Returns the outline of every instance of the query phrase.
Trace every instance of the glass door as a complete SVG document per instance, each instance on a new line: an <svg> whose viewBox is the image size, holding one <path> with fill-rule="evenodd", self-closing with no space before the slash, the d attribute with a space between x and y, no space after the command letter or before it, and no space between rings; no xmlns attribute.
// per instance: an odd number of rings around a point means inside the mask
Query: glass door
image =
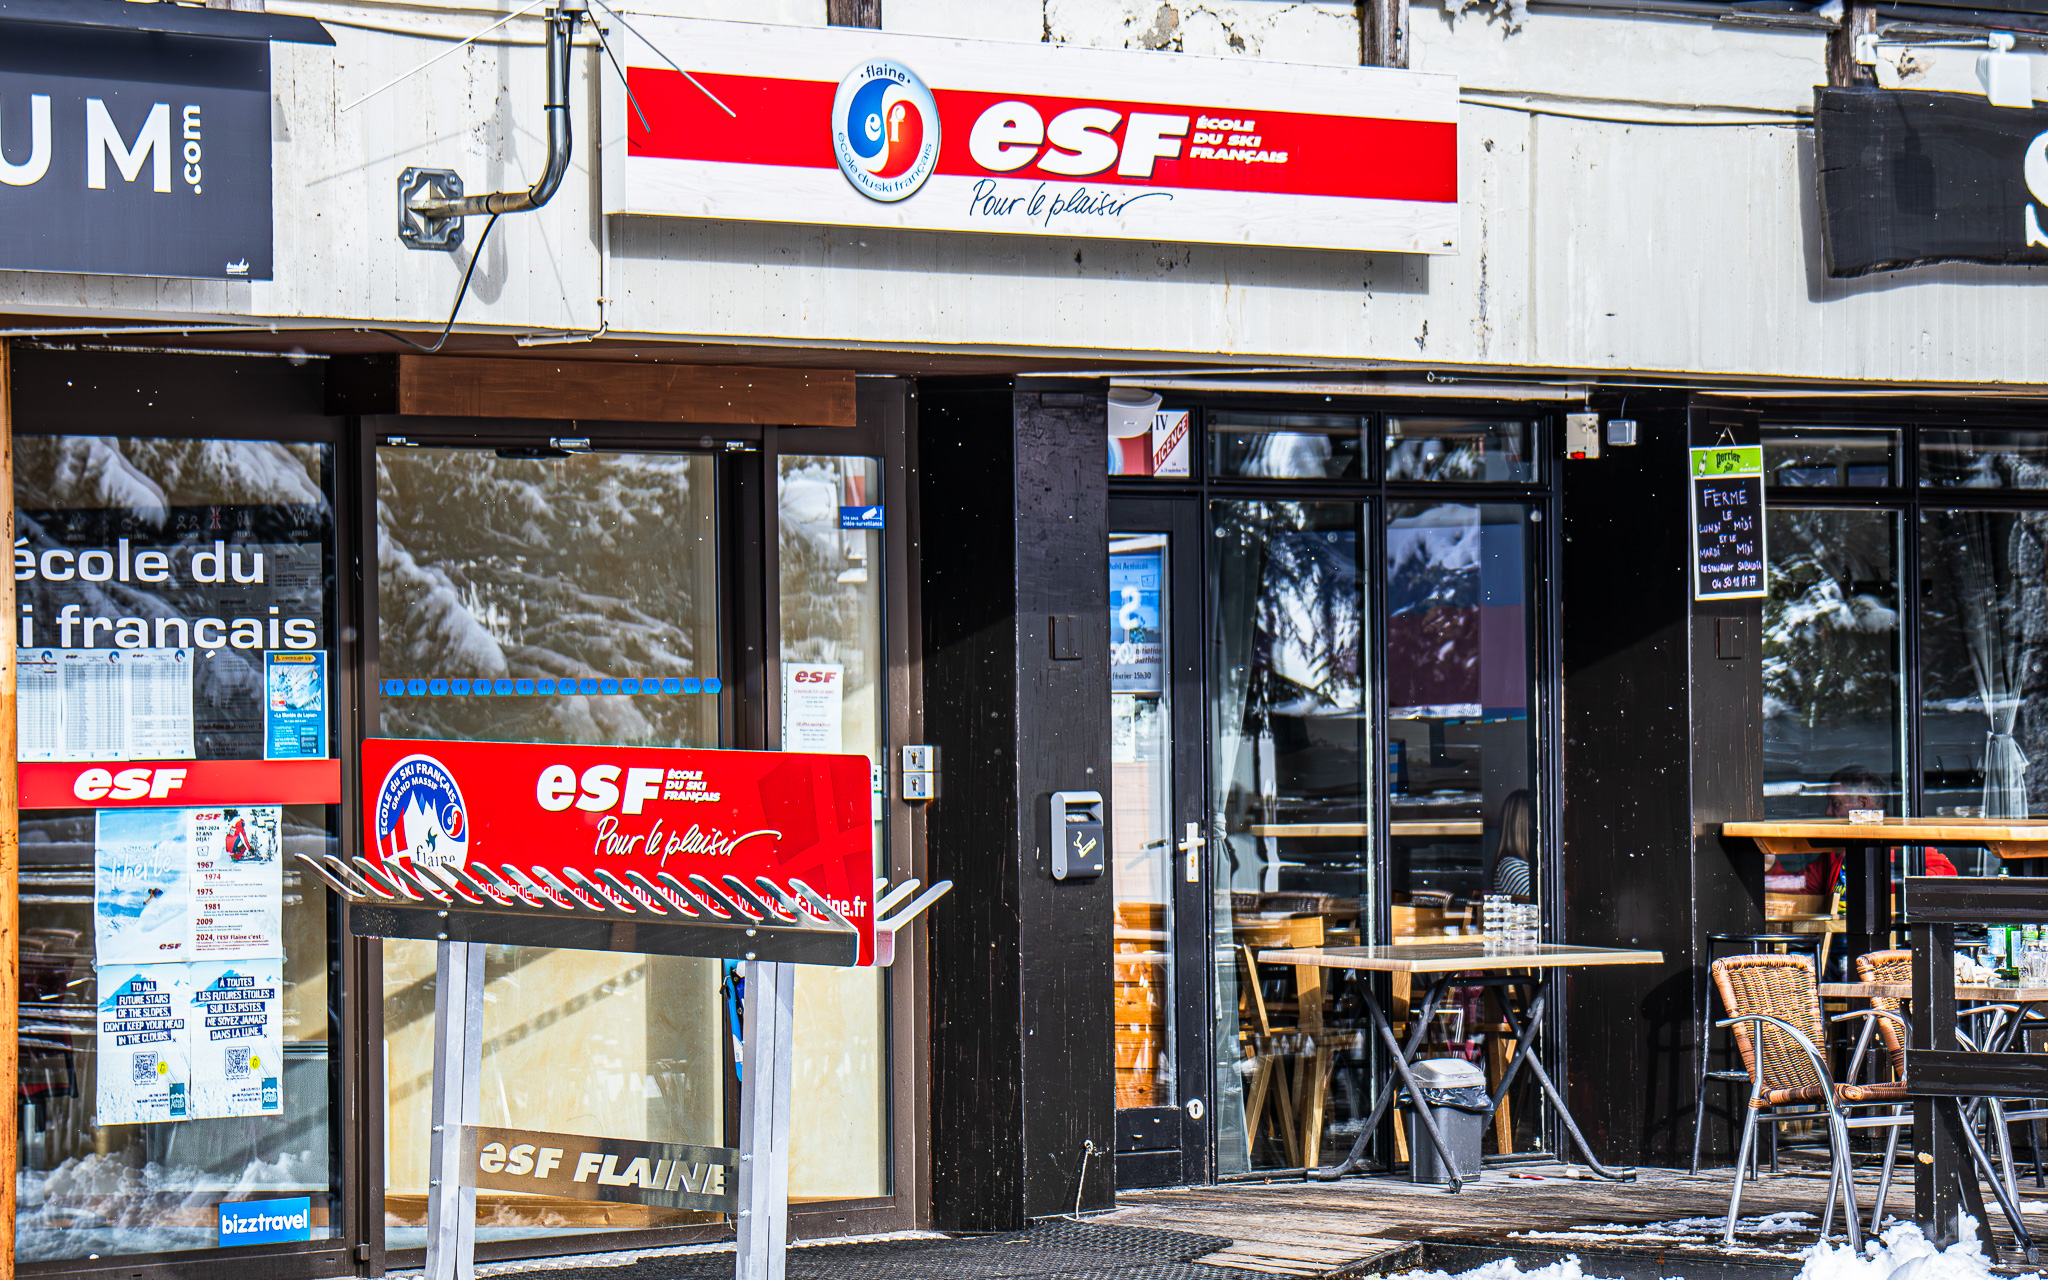
<svg viewBox="0 0 2048 1280"><path fill-rule="evenodd" d="M706 747L724 746L725 707L737 683L722 662L718 458L702 453L567 452L538 446L491 449L387 445L376 449L378 733L394 737ZM720 962L710 959L491 945L487 948L480 1122L487 1125L705 1145L724 1142L729 1073ZM434 944L390 939L383 944L384 1208L387 1248L424 1245L435 966ZM485 1191L477 1197L479 1244L678 1226L717 1219L704 1212Z"/></svg>
<svg viewBox="0 0 2048 1280"><path fill-rule="evenodd" d="M1201 725L1195 670L1197 647L1188 636L1199 573L1195 501L1113 501L1109 559L1111 626L1111 715L1110 846L1115 914L1113 939L1117 1186L1126 1187L1173 1185L1206 1177L1208 1092L1204 1058L1204 968L1206 845L1199 780Z"/></svg>

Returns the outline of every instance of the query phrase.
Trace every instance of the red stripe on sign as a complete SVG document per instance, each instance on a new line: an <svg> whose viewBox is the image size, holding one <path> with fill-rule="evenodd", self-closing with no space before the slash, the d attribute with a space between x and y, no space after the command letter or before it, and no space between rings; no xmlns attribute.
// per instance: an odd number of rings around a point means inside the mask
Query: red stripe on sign
<svg viewBox="0 0 2048 1280"><path fill-rule="evenodd" d="M943 139L938 171L949 175L1189 189L1444 202L1457 200L1456 124L1445 122L1218 108L938 89ZM628 154L713 162L834 168L830 119L836 84L764 77L700 74L698 78L739 114L729 117L681 75L668 69L631 67L627 78L639 110L628 104ZM1017 162L1014 168L993 169L977 160L972 140L984 117L1010 103L1030 110L1005 110L989 123L1008 118L1009 127L991 131L981 150Z"/></svg>
<svg viewBox="0 0 2048 1280"><path fill-rule="evenodd" d="M835 169L830 128L831 107L837 86L829 83L693 72L699 81L738 115L728 115L680 74L670 69L633 66L626 70L631 97L626 107L629 155L736 163Z"/></svg>
<svg viewBox="0 0 2048 1280"><path fill-rule="evenodd" d="M23 810L134 807L198 807L232 804L339 804L342 795L339 759L273 761L211 761L177 760L96 762L32 762L19 764L20 806Z"/></svg>

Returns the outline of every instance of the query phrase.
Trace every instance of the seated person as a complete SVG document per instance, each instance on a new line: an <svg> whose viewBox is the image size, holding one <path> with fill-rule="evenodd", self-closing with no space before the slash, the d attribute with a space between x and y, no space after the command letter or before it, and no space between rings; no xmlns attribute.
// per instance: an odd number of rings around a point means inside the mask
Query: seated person
<svg viewBox="0 0 2048 1280"><path fill-rule="evenodd" d="M1816 851L1803 870L1783 867L1775 856L1766 856L1766 886L1775 891L1794 892L1811 896L1831 895L1839 879L1844 858L1844 849ZM1860 766L1850 766L1836 772L1829 780L1830 793L1825 817L1846 819L1853 810L1881 809L1882 783L1872 772ZM1956 868L1938 849L1927 849L1924 875L1955 876ZM1790 876L1800 876L1797 885L1788 883Z"/></svg>
<svg viewBox="0 0 2048 1280"><path fill-rule="evenodd" d="M1492 865L1484 876L1485 892L1509 895L1520 900L1533 900L1533 852L1531 799L1528 789L1518 789L1504 798L1499 819L1499 834Z"/></svg>

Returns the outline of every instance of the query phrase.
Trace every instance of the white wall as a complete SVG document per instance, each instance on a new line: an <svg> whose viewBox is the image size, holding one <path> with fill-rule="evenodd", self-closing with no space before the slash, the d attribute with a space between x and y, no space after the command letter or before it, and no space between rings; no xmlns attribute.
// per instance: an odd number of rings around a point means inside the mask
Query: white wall
<svg viewBox="0 0 2048 1280"><path fill-rule="evenodd" d="M1461 77L1463 252L1445 257L901 232L639 218L612 220L612 328L617 333L752 343L1355 367L1392 364L1951 382L2048 383L2048 298L2035 268L1938 267L1846 282L1823 277L1815 216L1810 103L1823 66L1823 36L1694 21L1539 12L1513 30L1505 14L1474 8L1453 22L1437 0L1420 0L1413 13L1415 67ZM278 278L274 283L222 284L0 274L0 306L19 312L316 323L440 322L467 257L405 251L393 236L395 175L407 163L458 167L473 189L525 185L541 163L539 23L516 21L513 45L474 46L347 113L338 107L449 45L446 36L493 20L488 10L291 2L332 21L337 48L275 45ZM889 26L934 34L1061 38L1098 45L1345 63L1356 59L1357 29L1350 4L1162 4L1154 0L884 0ZM595 53L580 62L577 167L547 210L501 220L462 315L465 323L511 330L591 327L597 320L600 236L591 160ZM823 0L636 0L634 8L819 23Z"/></svg>

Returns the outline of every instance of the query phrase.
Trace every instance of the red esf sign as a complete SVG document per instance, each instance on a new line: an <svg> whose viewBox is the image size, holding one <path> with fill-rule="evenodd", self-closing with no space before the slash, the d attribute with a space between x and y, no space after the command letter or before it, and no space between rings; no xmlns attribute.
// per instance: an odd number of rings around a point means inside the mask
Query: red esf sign
<svg viewBox="0 0 2048 1280"><path fill-rule="evenodd" d="M653 17L635 20L644 39L624 35L630 95L606 77L606 212L969 231L1445 253L1458 247L1457 86L1453 77L1400 71L893 35L849 28L801 28ZM668 64L687 68L701 89Z"/></svg>
<svg viewBox="0 0 2048 1280"><path fill-rule="evenodd" d="M786 890L791 879L803 881L840 911L861 931L860 964L873 964L874 868L870 762L861 756L795 753L370 739L362 747L366 856L380 862L404 860L418 866L507 867L543 883L569 869L595 881L702 877L721 887L729 874L750 886L764 875Z"/></svg>

